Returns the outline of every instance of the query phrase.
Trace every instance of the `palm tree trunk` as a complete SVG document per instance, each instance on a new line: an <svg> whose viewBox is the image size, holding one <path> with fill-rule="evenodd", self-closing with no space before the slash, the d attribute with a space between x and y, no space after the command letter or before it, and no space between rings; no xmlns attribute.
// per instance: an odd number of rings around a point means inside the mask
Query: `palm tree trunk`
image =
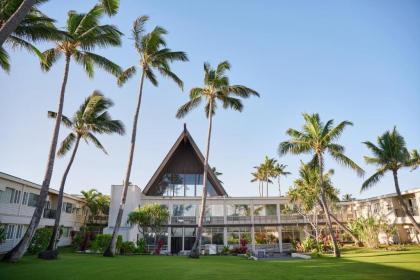
<svg viewBox="0 0 420 280"><path fill-rule="evenodd" d="M278 180L279 192L279 196L281 196L281 189L280 180L280 176L279 174Z"/></svg>
<svg viewBox="0 0 420 280"><path fill-rule="evenodd" d="M362 242L354 235L352 231L337 219L334 215L330 213L330 216L333 221L343 230L349 234L353 240L355 244L355 245L360 246L362 245ZM322 204L321 205L322 207Z"/></svg>
<svg viewBox="0 0 420 280"><path fill-rule="evenodd" d="M104 252L103 256L111 257L115 255L116 251L116 247L117 237L121 224L124 209L126 201L127 193L129 184L134 154L135 148L137 130L137 126L140 109L142 97L143 87L145 75L144 68L143 70L140 82L140 86L137 104L136 109L134 116L131 139L129 154L129 158L124 183L122 196L114 228L112 237L110 242L107 248Z"/></svg>
<svg viewBox="0 0 420 280"><path fill-rule="evenodd" d="M266 186L266 197L268 197L268 179L267 177Z"/></svg>
<svg viewBox="0 0 420 280"><path fill-rule="evenodd" d="M413 216L409 211L402 197L401 192L399 186L397 170L393 170L393 174L394 182L399 201L402 207L405 214L409 219L417 232L415 235L417 242L420 244L418 235L420 234L420 228Z"/></svg>
<svg viewBox="0 0 420 280"><path fill-rule="evenodd" d="M321 197L321 201L327 221L328 228L330 236L333 242L333 248L335 257L340 257L340 252L332 226L330 213L327 205L324 187L323 180L323 163L322 154L318 153L319 168L320 176L320 183Z"/></svg>
<svg viewBox="0 0 420 280"><path fill-rule="evenodd" d="M59 233L60 221L63 201L64 189L67 177L74 160L75 156L77 152L80 141L80 136L78 135L76 139L76 142L71 156L69 161L62 178L60 186L58 200L57 205L57 209L55 215L55 221L53 229L53 231L47 250L48 251L56 250L57 248L57 241Z"/></svg>
<svg viewBox="0 0 420 280"><path fill-rule="evenodd" d="M206 201L207 197L208 163L211 136L212 128L212 100L211 98L209 103L208 122L208 131L206 147L205 154L204 163L203 186L203 191L202 195L200 211L196 235L196 239L190 253L189 257L194 258L199 258L202 230L205 213Z"/></svg>
<svg viewBox="0 0 420 280"><path fill-rule="evenodd" d="M4 25L1 26L0 31L0 48L6 40L16 29L29 12L33 5L35 4L36 0L23 0L20 6L19 7L4 24Z"/></svg>
<svg viewBox="0 0 420 280"><path fill-rule="evenodd" d="M70 55L66 55L64 76L63 78L59 100L57 114L50 146L46 170L41 188L39 197L32 218L24 235L18 244L3 257L3 261L16 262L20 260L28 248L38 226L43 212L53 171L57 145L64 103L65 92L69 71L70 59Z"/></svg>

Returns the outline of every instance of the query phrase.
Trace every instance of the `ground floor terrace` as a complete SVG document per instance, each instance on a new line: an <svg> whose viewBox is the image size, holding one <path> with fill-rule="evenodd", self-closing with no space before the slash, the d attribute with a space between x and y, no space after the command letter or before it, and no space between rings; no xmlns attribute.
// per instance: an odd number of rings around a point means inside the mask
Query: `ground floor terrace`
<svg viewBox="0 0 420 280"><path fill-rule="evenodd" d="M328 256L313 258L309 260L292 259L253 261L242 257L228 256L204 256L198 260L185 257L147 256L119 256L112 258L106 258L99 255L78 254L63 248L58 260L52 261L39 260L36 256L25 256L22 261L16 264L0 263L0 279L59 279L95 279L100 275L101 280L114 279L158 279L162 280L169 279L225 279L236 280L251 279L255 280L280 278L293 280L294 279L382 279L386 280L407 279L420 279L420 247L410 246L403 251L371 250L360 248L344 248L340 259Z"/></svg>

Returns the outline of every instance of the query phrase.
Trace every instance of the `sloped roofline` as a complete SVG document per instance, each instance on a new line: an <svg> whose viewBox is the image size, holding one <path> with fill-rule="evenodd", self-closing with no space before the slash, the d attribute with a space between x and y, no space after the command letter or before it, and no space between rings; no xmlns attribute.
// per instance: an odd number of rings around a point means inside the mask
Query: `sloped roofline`
<svg viewBox="0 0 420 280"><path fill-rule="evenodd" d="M164 168L168 163L173 156L178 147L181 145L182 141L189 141L200 161L204 165L204 157L200 150L193 139L186 127L186 124L184 124L184 128L182 132L161 163L147 184L143 191L144 194L147 195L151 188L158 179ZM218 195L225 196L229 196L225 190L216 176L209 165L209 167L207 171L209 176L213 183L213 186Z"/></svg>

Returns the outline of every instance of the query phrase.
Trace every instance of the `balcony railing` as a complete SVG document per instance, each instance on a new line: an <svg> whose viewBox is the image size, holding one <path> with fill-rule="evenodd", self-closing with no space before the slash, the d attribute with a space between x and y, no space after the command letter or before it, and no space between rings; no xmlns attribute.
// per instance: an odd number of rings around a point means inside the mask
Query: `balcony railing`
<svg viewBox="0 0 420 280"><path fill-rule="evenodd" d="M395 210L395 215L398 217L406 217L406 216L403 209L398 209L400 208L396 209ZM417 208L409 208L409 212L414 216L418 216L419 215L418 210Z"/></svg>
<svg viewBox="0 0 420 280"><path fill-rule="evenodd" d="M296 214L282 214L281 216L280 214L280 219L281 223L304 223L305 221L304 217L302 215Z"/></svg>
<svg viewBox="0 0 420 280"><path fill-rule="evenodd" d="M224 217L222 216L211 216L209 217L205 217L204 219L204 223L209 225L220 224L224 224Z"/></svg>
<svg viewBox="0 0 420 280"><path fill-rule="evenodd" d="M55 219L56 214L57 210L55 209L44 209L43 218L51 219Z"/></svg>
<svg viewBox="0 0 420 280"><path fill-rule="evenodd" d="M244 224L251 223L251 217L249 216L228 216L227 219L227 223L234 224Z"/></svg>
<svg viewBox="0 0 420 280"><path fill-rule="evenodd" d="M192 224L196 224L196 217L194 216L172 216L171 219L171 224L173 225L180 224L178 225L183 225L188 224L186 225Z"/></svg>
<svg viewBox="0 0 420 280"><path fill-rule="evenodd" d="M278 223L277 216L275 215L271 215L267 216L254 216L254 223L257 224L269 224Z"/></svg>

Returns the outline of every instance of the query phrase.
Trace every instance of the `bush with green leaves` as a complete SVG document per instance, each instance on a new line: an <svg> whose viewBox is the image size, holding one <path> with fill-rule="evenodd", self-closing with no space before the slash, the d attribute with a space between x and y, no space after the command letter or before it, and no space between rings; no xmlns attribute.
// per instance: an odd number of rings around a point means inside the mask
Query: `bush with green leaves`
<svg viewBox="0 0 420 280"><path fill-rule="evenodd" d="M36 231L27 251L29 255L30 254L37 254L41 252L46 250L50 239L52 234L52 230L53 229L44 227L45 228L38 228Z"/></svg>
<svg viewBox="0 0 420 280"><path fill-rule="evenodd" d="M101 252L101 253L105 250L109 243L112 237L112 235L110 234L97 234L92 242L91 241L90 247L89 249L96 252ZM120 249L122 245L123 241L122 242L122 237L120 234L117 239L117 249Z"/></svg>
<svg viewBox="0 0 420 280"><path fill-rule="evenodd" d="M144 239L139 239L136 243L137 246L135 250L135 253L143 254L146 253L146 240Z"/></svg>
<svg viewBox="0 0 420 280"><path fill-rule="evenodd" d="M136 248L135 243L131 241L123 241L120 248L120 254L122 255L133 254L135 252Z"/></svg>
<svg viewBox="0 0 420 280"><path fill-rule="evenodd" d="M363 243L363 244L369 248L379 248L379 240L378 235L383 225L382 226L383 221L376 219L372 217L360 217L350 223L350 227L353 232L355 232L358 237Z"/></svg>

